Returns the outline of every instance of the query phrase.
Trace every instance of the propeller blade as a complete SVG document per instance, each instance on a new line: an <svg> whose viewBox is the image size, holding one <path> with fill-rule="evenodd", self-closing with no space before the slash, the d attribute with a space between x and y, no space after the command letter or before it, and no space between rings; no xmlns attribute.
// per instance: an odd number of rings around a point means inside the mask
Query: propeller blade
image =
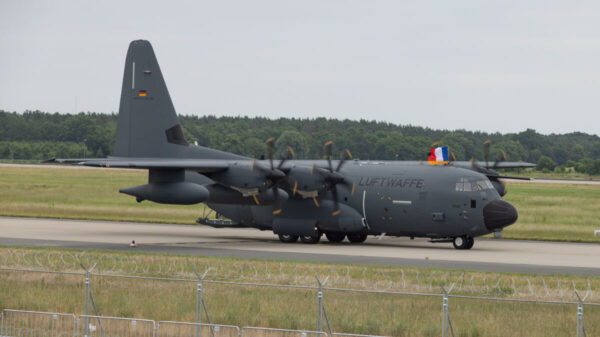
<svg viewBox="0 0 600 337"><path fill-rule="evenodd" d="M288 146L286 150L284 152L277 168L280 169L281 169L284 163L288 160L295 157L295 154L292 148Z"/></svg>
<svg viewBox="0 0 600 337"><path fill-rule="evenodd" d="M319 203L316 197L313 197L313 200L316 206L316 207L320 207Z"/></svg>
<svg viewBox="0 0 600 337"><path fill-rule="evenodd" d="M271 213L275 215L281 213L282 209L279 193L279 188L276 186L274 186L272 190L273 190L273 192L275 200L274 204L276 208Z"/></svg>
<svg viewBox="0 0 600 337"><path fill-rule="evenodd" d="M350 195L353 196L355 191L356 186L354 182L353 184L352 182L351 191Z"/></svg>
<svg viewBox="0 0 600 337"><path fill-rule="evenodd" d="M353 158L349 150L347 148L342 154L341 160L339 162L337 167L336 168L335 172L339 172L341 168L346 161Z"/></svg>
<svg viewBox="0 0 600 337"><path fill-rule="evenodd" d="M324 145L325 149L326 157L328 163L328 167L330 172L333 172L331 160L331 147L333 143L332 141L327 141Z"/></svg>
<svg viewBox="0 0 600 337"><path fill-rule="evenodd" d="M456 157L454 153L455 152L450 152L451 161L456 161Z"/></svg>
<svg viewBox="0 0 600 337"><path fill-rule="evenodd" d="M298 183L297 179L294 183L292 194L293 195L295 195L297 191Z"/></svg>
<svg viewBox="0 0 600 337"><path fill-rule="evenodd" d="M267 148L267 150L268 158L270 162L270 167L272 171L274 169L272 152L273 148L273 142L275 141L275 137L271 137L266 140Z"/></svg>
<svg viewBox="0 0 600 337"><path fill-rule="evenodd" d="M488 160L489 158L489 151L491 140L487 139L483 144L483 149L484 157L486 164L486 168L489 168Z"/></svg>
<svg viewBox="0 0 600 337"><path fill-rule="evenodd" d="M333 216L339 215L341 212L340 208L339 207L338 197L337 188L334 184L331 190L332 196L332 197L334 204L334 210L332 213Z"/></svg>
<svg viewBox="0 0 600 337"><path fill-rule="evenodd" d="M496 168L499 163L504 161L508 158L507 157L505 152L501 150L496 159L494 163L493 168Z"/></svg>

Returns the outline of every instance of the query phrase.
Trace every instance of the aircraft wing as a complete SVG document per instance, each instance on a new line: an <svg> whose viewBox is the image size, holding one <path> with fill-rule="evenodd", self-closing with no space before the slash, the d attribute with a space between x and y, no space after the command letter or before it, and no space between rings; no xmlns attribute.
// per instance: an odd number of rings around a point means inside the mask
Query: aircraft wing
<svg viewBox="0 0 600 337"><path fill-rule="evenodd" d="M500 162L496 164L494 168L502 169L507 168L532 168L537 166L533 163L523 162ZM471 167L471 161L457 161L452 163L453 165L459 167L467 168ZM482 161L478 161L474 163L480 167L486 167L486 162ZM490 167L494 165L493 161L488 163Z"/></svg>
<svg viewBox="0 0 600 337"><path fill-rule="evenodd" d="M74 164L93 167L120 168L143 169L183 169L195 171L201 173L207 173L223 171L227 169L232 161L208 159L188 159L166 158L138 158L113 157L109 158L87 158L89 159L75 158L61 159L53 158L44 162Z"/></svg>

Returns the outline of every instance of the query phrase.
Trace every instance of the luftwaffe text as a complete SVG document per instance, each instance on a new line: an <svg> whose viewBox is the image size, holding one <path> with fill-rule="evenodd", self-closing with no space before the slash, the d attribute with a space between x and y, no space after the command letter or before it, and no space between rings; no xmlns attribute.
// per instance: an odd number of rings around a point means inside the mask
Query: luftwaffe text
<svg viewBox="0 0 600 337"><path fill-rule="evenodd" d="M416 188L422 188L424 185L424 179L402 178L378 177L361 177L358 183L358 186L364 186L368 187L372 186L387 187Z"/></svg>

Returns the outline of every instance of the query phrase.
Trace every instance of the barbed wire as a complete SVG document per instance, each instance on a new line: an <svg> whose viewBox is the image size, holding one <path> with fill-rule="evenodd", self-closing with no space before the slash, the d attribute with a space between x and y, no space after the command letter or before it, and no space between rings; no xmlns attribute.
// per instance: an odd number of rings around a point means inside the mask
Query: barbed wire
<svg viewBox="0 0 600 337"><path fill-rule="evenodd" d="M314 276L324 279L329 277L328 286L336 288L351 288L384 291L416 291L437 292L439 285L448 286L454 283L454 293L517 298L572 299L574 288L589 292L588 301L596 301L600 299L600 278L581 278L576 281L566 276L520 276L516 280L514 276L481 272L422 270L407 268L321 265L287 262L249 261L216 261L200 257L160 256L129 255L89 252L63 252L20 249L0 249L0 267L9 268L22 268L66 272L82 272L81 265L88 266L96 265L94 274L148 277L159 277L167 279L197 279L197 274L209 270L205 280L258 283L263 282L274 284L304 286L314 286Z"/></svg>

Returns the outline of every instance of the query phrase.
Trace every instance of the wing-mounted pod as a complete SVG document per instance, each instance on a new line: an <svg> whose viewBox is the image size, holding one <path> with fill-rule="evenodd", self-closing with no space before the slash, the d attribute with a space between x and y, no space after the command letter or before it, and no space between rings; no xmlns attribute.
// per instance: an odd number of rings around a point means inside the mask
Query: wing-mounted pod
<svg viewBox="0 0 600 337"><path fill-rule="evenodd" d="M165 204L174 204L187 205L199 203L205 201L209 196L209 192L204 186L185 181L185 170L181 169L151 169L149 172L149 183L147 184L118 190L122 193L135 196L137 201L149 200L155 202Z"/></svg>

